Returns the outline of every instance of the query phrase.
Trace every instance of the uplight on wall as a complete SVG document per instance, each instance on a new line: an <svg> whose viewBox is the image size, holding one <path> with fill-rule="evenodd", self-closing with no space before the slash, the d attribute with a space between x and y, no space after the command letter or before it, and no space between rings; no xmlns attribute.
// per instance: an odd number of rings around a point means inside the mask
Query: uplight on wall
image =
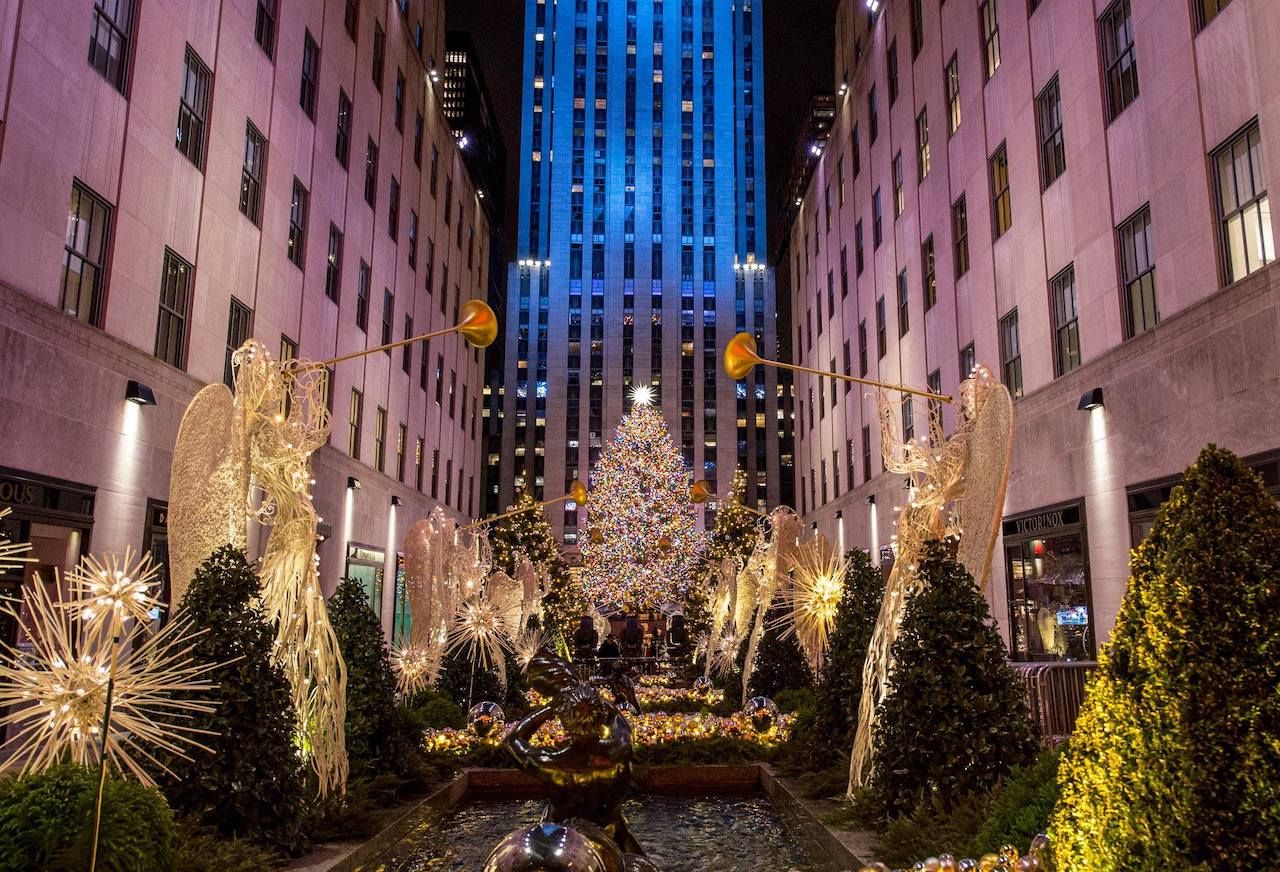
<svg viewBox="0 0 1280 872"><path fill-rule="evenodd" d="M1078 410L1087 411L1100 408L1104 405L1103 394L1103 389L1100 387L1095 387L1082 395L1078 404Z"/></svg>

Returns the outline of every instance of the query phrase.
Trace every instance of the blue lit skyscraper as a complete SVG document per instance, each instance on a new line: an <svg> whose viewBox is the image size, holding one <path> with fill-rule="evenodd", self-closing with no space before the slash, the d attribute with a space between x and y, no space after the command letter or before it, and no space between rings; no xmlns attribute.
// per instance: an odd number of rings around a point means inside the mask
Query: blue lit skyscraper
<svg viewBox="0 0 1280 872"><path fill-rule="evenodd" d="M730 381L720 367L720 351L736 331L753 331L763 352L775 349L773 274L766 268L762 0L526 0L519 226L508 286L507 362L500 502L506 504L520 488L554 498L571 478L586 478L638 388L650 386L694 472L727 493L736 466L747 471L747 502L762 505L778 502L777 387L775 372L758 369L744 384ZM552 523L571 545L587 521L581 508L553 512Z"/></svg>

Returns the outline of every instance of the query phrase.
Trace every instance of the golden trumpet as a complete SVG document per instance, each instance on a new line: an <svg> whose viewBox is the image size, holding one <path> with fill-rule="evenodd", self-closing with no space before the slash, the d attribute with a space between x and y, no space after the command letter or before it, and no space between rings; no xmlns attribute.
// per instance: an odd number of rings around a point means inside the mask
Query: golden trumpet
<svg viewBox="0 0 1280 872"><path fill-rule="evenodd" d="M951 404L955 400L950 396L903 385L860 378L835 372L824 371L762 358L757 353L755 341L751 334L743 332L735 335L725 347L723 358L725 372L736 381L745 378L758 363L783 369L901 392Z"/></svg>
<svg viewBox="0 0 1280 872"><path fill-rule="evenodd" d="M474 529L494 523L534 509L543 509L551 505L571 500L579 504L587 504L587 488L583 482L575 479L570 484L567 493L559 497L535 503L508 511L504 513L479 520L474 521L461 529Z"/></svg>
<svg viewBox="0 0 1280 872"><path fill-rule="evenodd" d="M321 368L382 351L388 351L407 345L428 340L455 332L461 334L470 345L479 348L489 347L497 338L498 328L496 315L490 306L482 300L474 299L465 302L461 309L462 319L452 327L353 352L323 361L315 362L300 362L297 369Z"/></svg>

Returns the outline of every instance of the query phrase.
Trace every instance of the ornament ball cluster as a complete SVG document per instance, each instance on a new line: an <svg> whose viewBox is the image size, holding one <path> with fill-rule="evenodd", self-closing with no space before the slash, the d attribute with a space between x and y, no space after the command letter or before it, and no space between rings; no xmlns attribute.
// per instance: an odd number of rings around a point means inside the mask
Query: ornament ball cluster
<svg viewBox="0 0 1280 872"><path fill-rule="evenodd" d="M911 872L1048 872L1048 839L1043 833L1034 838L1025 857L1013 844L1003 845L998 852L985 854L977 860L970 858L958 859L949 854L942 854L915 863L911 868ZM891 872L890 868L882 863L876 862L863 867L859 872ZM907 870L892 870L892 872L907 872Z"/></svg>

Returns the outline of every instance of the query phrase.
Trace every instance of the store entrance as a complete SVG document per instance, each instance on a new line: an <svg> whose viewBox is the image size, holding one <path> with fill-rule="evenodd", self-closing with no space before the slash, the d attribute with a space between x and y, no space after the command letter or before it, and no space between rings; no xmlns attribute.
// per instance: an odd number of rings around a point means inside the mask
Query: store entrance
<svg viewBox="0 0 1280 872"><path fill-rule="evenodd" d="M1003 525L1011 635L1011 658L1016 661L1075 661L1093 659L1094 634L1083 507L1077 503L1006 520Z"/></svg>

